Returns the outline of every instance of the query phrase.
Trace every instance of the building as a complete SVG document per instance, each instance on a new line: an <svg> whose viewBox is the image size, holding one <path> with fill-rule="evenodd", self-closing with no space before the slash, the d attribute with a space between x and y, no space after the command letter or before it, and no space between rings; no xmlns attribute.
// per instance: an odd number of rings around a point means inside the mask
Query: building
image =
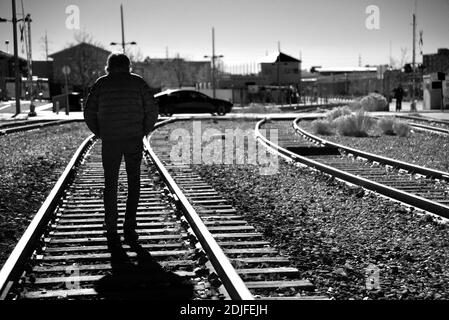
<svg viewBox="0 0 449 320"><path fill-rule="evenodd" d="M6 100L15 97L15 77L14 60L14 56L5 52L0 51L0 100ZM27 76L27 61L24 59L19 57L20 73L21 79ZM24 95L24 91L22 87L22 96Z"/></svg>
<svg viewBox="0 0 449 320"><path fill-rule="evenodd" d="M95 45L83 42L80 43L49 55L53 60L53 90L52 95L62 94L65 83L65 78L62 70L64 66L68 66L70 71L67 77L68 85L70 91L75 91L80 92L85 96L88 94L88 89L95 81L99 77L105 74L105 67L107 59L111 52Z"/></svg>
<svg viewBox="0 0 449 320"><path fill-rule="evenodd" d="M313 68L317 78L315 94L322 96L362 96L374 91L383 92L383 88L381 78L378 73L378 67L359 67L350 66L346 67L319 67Z"/></svg>
<svg viewBox="0 0 449 320"><path fill-rule="evenodd" d="M261 69L260 75L264 78L266 83L269 85L289 85L298 84L301 80L301 60L300 60L281 52L270 55L268 55L259 60Z"/></svg>
<svg viewBox="0 0 449 320"><path fill-rule="evenodd" d="M150 87L162 90L173 88L188 87L195 87L195 83L210 82L211 76L211 67L209 61L190 61L180 58L151 58L147 57L144 61L134 63L132 67L133 72L142 76L146 80Z"/></svg>
<svg viewBox="0 0 449 320"><path fill-rule="evenodd" d="M425 74L429 74L438 72L442 72L449 75L449 49L445 48L439 48L435 54L423 54L423 65Z"/></svg>

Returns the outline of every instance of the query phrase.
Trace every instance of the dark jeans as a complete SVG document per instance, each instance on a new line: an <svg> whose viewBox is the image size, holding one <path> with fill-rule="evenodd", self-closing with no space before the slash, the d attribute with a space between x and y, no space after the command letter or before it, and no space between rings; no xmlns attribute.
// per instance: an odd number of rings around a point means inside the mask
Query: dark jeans
<svg viewBox="0 0 449 320"><path fill-rule="evenodd" d="M402 99L396 99L396 111L401 111L401 109Z"/></svg>
<svg viewBox="0 0 449 320"><path fill-rule="evenodd" d="M105 182L104 195L105 221L107 232L116 232L118 215L117 206L117 193L119 170L122 158L124 155L127 175L128 192L126 206L124 229L130 231L135 230L136 224L136 214L140 193L140 167L142 158L143 144L142 139L137 139L122 141L102 141L102 160L104 171Z"/></svg>

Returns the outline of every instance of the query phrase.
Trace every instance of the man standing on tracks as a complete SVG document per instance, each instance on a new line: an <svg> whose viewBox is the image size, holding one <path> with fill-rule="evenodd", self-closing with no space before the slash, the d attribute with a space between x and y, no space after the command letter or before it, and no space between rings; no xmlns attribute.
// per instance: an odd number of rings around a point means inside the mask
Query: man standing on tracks
<svg viewBox="0 0 449 320"><path fill-rule="evenodd" d="M396 101L396 112L400 112L401 111L401 107L404 94L404 91L401 84L399 84L399 86L395 89L394 94Z"/></svg>
<svg viewBox="0 0 449 320"><path fill-rule="evenodd" d="M120 243L120 238L117 232L117 221L118 217L117 204L117 193L119 170L123 155L125 160L128 188L125 217L123 228L125 242L134 243L139 239L136 230L136 213L140 195L140 170L143 148L143 138L151 132L158 117L158 106L150 91L148 84L139 76L130 72L130 60L125 54L113 53L107 59L106 71L107 75L100 77L92 87L87 98L84 114L84 118L89 129L102 140L102 160L104 171L105 184L104 191L104 199L106 234L109 246Z"/></svg>

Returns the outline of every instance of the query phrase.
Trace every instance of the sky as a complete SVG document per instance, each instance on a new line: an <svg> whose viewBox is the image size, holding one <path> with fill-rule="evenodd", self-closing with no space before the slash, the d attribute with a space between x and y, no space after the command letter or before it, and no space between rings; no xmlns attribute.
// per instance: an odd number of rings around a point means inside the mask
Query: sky
<svg viewBox="0 0 449 320"><path fill-rule="evenodd" d="M449 48L449 0L229 0L16 0L18 13L22 14L22 1L25 13L30 13L32 18L32 38L33 60L45 60L45 53L42 39L47 31L50 53L61 50L73 42L75 32L86 32L112 52L121 48L108 45L112 41L121 42L120 3L124 6L125 40L138 42L133 50L151 58L165 58L167 47L169 57L179 56L191 60L205 60L204 55L212 54L212 27L215 27L215 53L223 56L223 62L230 68L256 62L268 53L277 51L279 42L281 51L297 58L301 55L304 69L313 66L357 66L360 58L363 65L389 64L391 55L395 60L401 60L402 50L407 47L407 58L411 61L412 51L412 16L416 1L418 30L423 30L423 53L434 53L439 48ZM12 54L12 23L0 23L0 50L6 51L5 39L10 41L9 50ZM67 29L66 20L74 15L65 12L68 6L76 6L79 10L79 29ZM371 5L377 6L379 10L378 28L368 29L365 20L374 21L372 12L366 13L366 8ZM0 17L11 19L11 0L1 0L0 5ZM422 60L417 49L417 62Z"/></svg>

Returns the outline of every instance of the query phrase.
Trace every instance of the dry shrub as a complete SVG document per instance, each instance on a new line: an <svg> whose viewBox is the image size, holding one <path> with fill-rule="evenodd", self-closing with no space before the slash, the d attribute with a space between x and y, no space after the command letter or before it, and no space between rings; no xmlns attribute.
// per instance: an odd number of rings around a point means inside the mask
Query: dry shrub
<svg viewBox="0 0 449 320"><path fill-rule="evenodd" d="M401 137L405 137L409 136L410 132L410 127L407 123L401 122L395 122L393 125L393 129L397 136Z"/></svg>
<svg viewBox="0 0 449 320"><path fill-rule="evenodd" d="M395 135L395 132L393 127L395 122L395 120L391 117L384 117L378 120L378 125L382 132L387 135Z"/></svg>
<svg viewBox="0 0 449 320"><path fill-rule="evenodd" d="M367 96L363 97L360 101L361 108L362 108L366 111L388 111L388 103L385 97L377 93L371 93Z"/></svg>
<svg viewBox="0 0 449 320"><path fill-rule="evenodd" d="M362 109L356 112L356 114L346 115L336 119L335 121L337 130L340 135L358 137L368 137L368 131L372 126L373 122L371 118L364 113L366 112Z"/></svg>
<svg viewBox="0 0 449 320"><path fill-rule="evenodd" d="M313 130L316 134L327 135L333 135L334 133L332 128L332 124L329 120L317 119L319 120L314 120L311 124Z"/></svg>
<svg viewBox="0 0 449 320"><path fill-rule="evenodd" d="M349 110L355 111L360 110L362 108L361 101L360 103L361 99L362 98L358 98L348 104L348 107L351 109Z"/></svg>
<svg viewBox="0 0 449 320"><path fill-rule="evenodd" d="M326 117L329 122L334 120L342 116L351 114L351 111L349 107L347 106L343 106L345 107L340 107L332 109L331 111L327 113Z"/></svg>

